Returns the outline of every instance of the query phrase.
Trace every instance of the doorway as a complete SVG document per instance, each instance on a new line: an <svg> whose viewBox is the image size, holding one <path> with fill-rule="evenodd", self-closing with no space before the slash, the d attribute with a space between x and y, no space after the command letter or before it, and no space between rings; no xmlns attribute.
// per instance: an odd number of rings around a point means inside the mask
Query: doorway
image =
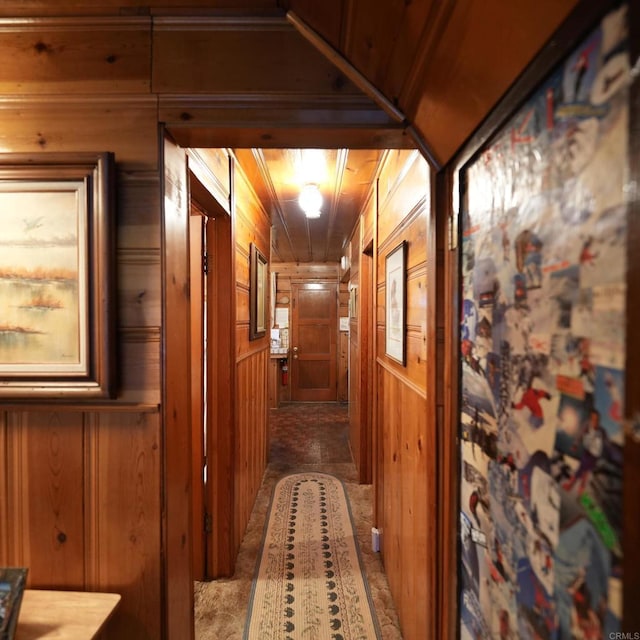
<svg viewBox="0 0 640 640"><path fill-rule="evenodd" d="M231 217L191 172L190 177L191 206L190 233L191 375L191 422L193 465L192 471L193 571L195 579L200 580L228 576L234 573L230 516L233 502L233 449L234 445L232 389L232 342L229 338L233 322L232 283Z"/></svg>
<svg viewBox="0 0 640 640"><path fill-rule="evenodd" d="M299 402L324 401L335 401L337 397L337 303L338 289L336 283L292 283L291 369L292 373L291 400Z"/></svg>

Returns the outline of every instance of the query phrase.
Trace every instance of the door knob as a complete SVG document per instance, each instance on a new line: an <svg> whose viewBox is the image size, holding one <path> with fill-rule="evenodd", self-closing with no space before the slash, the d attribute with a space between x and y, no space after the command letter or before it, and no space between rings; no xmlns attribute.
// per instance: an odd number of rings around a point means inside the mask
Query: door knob
<svg viewBox="0 0 640 640"><path fill-rule="evenodd" d="M298 347L296 346L295 347L294 345L293 350L295 354L298 350Z"/></svg>

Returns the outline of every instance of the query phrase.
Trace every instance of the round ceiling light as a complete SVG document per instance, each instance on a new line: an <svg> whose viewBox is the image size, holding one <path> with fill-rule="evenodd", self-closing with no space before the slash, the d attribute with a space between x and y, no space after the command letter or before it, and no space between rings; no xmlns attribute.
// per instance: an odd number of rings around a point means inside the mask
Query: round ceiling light
<svg viewBox="0 0 640 640"><path fill-rule="evenodd" d="M304 186L299 195L298 201L301 208L308 218L318 218L321 214L320 209L323 202L323 198L317 185L313 184L308 184Z"/></svg>

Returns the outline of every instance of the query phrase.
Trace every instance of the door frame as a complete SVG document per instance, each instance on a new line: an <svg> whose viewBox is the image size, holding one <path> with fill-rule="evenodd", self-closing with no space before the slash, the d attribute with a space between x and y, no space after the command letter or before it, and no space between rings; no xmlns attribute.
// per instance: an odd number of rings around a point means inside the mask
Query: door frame
<svg viewBox="0 0 640 640"><path fill-rule="evenodd" d="M203 445L207 468L206 482L200 474L198 481L202 487L203 507L200 522L205 531L205 546L204 563L206 577L210 579L232 576L234 563L233 548L233 518L235 460L234 403L235 301L233 297L235 273L232 217L195 173L191 172L191 200L199 202L206 216L204 227L203 249L206 255L206 273L204 277L205 301L206 342L201 338L200 347L205 356L203 364L206 369L205 395L199 400L207 406L205 414L206 425ZM201 440L194 427L192 438ZM189 155L189 160L192 164L196 161ZM194 524L199 518L194 515ZM197 462L194 454L193 463Z"/></svg>
<svg viewBox="0 0 640 640"><path fill-rule="evenodd" d="M359 409L361 430L360 435L360 459L359 482L365 484L372 484L374 463L373 448L373 417L375 413L373 405L373 374L375 358L374 353L374 335L372 331L374 312L374 254L372 241L369 245L361 249L359 275L360 283L359 308L358 312L359 320L358 328L360 364L359 368L360 378L358 382L360 386L360 405Z"/></svg>
<svg viewBox="0 0 640 640"><path fill-rule="evenodd" d="M191 368L191 430L192 452L192 548L192 567L194 580L204 580L206 576L206 538L205 534L206 522L206 513L204 492L205 486L203 474L206 460L204 434L205 407L204 372L205 342L204 323L205 319L204 288L205 283L204 260L206 212L195 199L191 198L190 203L189 229L190 245L189 257L190 267L190 346ZM190 172L190 186L194 176Z"/></svg>

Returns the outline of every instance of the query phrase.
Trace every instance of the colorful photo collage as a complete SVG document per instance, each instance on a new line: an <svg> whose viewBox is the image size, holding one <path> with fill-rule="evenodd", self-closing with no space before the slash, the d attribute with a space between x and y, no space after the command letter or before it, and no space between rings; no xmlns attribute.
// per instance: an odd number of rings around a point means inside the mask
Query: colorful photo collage
<svg viewBox="0 0 640 640"><path fill-rule="evenodd" d="M624 191L628 183L629 73L627 6L622 4L605 16L597 27L541 85L491 143L463 171L461 283L461 404L459 426L461 439L460 588L460 635L461 639L597 639L620 630L622 611L622 483L627 214Z"/></svg>

